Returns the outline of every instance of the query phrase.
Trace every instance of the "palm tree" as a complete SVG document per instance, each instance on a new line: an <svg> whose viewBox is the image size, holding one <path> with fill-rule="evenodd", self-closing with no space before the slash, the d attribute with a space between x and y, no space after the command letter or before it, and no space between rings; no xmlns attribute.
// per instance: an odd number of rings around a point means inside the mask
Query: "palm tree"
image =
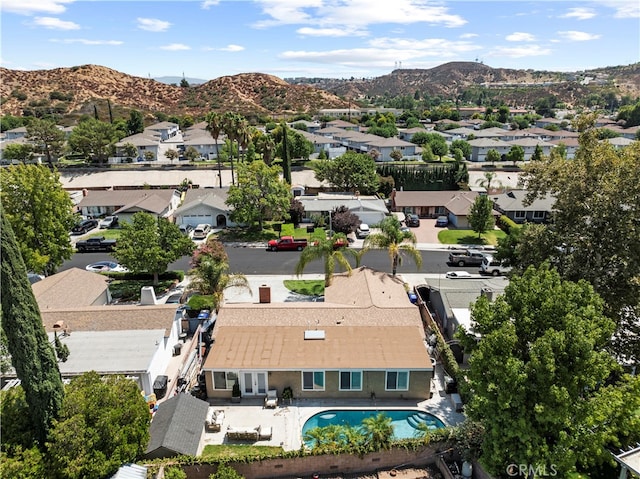
<svg viewBox="0 0 640 479"><path fill-rule="evenodd" d="M231 184L235 185L234 173L233 158L233 142L239 138L239 125L240 119L239 115L229 112L224 114L222 120L223 124L223 128L231 144L230 152L231 178Z"/></svg>
<svg viewBox="0 0 640 479"><path fill-rule="evenodd" d="M491 186L492 182L496 177L496 173L488 171L484 173L484 178L481 178L477 180L476 181L477 184L486 189L487 193L489 193L491 189ZM499 181L496 182L499 188L503 184Z"/></svg>
<svg viewBox="0 0 640 479"><path fill-rule="evenodd" d="M265 163L270 166L273 160L273 155L276 148L275 140L271 134L267 134L261 137L262 158Z"/></svg>
<svg viewBox="0 0 640 479"><path fill-rule="evenodd" d="M419 251L415 248L416 238L412 232L408 231L402 231L400 221L394 216L388 216L380 224L381 233L371 233L364 241L364 252L370 248L379 249L387 249L391 261L392 275L396 276L398 266L402 264L402 259L404 255L409 255L416 265L418 269L422 266L422 257Z"/></svg>
<svg viewBox="0 0 640 479"><path fill-rule="evenodd" d="M210 112L206 117L207 125L207 129L210 133L215 142L217 163L218 165L218 171L219 187L222 188L221 167L221 163L219 154L218 141L220 134L222 130L222 118L218 113L214 112Z"/></svg>
<svg viewBox="0 0 640 479"><path fill-rule="evenodd" d="M358 261L358 256L357 252L347 247L335 248L335 244L340 241L348 242L346 237L343 233L339 233L330 238L317 241L307 246L302 252L298 263L295 270L296 275L300 276L307 265L314 260L324 259L325 282L325 286L330 286L335 271L336 263L340 265L350 275L352 270L351 266L345 255L353 257Z"/></svg>
<svg viewBox="0 0 640 479"><path fill-rule="evenodd" d="M241 274L228 274L229 269L228 258L221 243L216 240L209 240L202 246L194 251L191 263L192 269L190 272L191 278L189 289L198 293L212 296L214 309L218 312L223 303L224 295L224 290L233 287L240 287L250 290L249 284L247 278Z"/></svg>
<svg viewBox="0 0 640 479"><path fill-rule="evenodd" d="M365 418L362 422L362 431L365 437L365 441L371 450L377 450L389 447L393 434L392 418L383 413L380 413L375 416Z"/></svg>

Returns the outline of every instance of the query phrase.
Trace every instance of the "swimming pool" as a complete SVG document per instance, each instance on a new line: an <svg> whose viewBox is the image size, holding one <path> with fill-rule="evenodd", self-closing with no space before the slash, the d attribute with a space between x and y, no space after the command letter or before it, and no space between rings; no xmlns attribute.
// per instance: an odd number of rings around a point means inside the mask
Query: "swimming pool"
<svg viewBox="0 0 640 479"><path fill-rule="evenodd" d="M419 423L426 423L427 427L431 430L445 427L445 424L435 416L431 414L418 409L353 409L345 410L333 409L320 412L310 417L305 423L302 429L303 438L307 431L317 427L325 427L331 425L340 425L359 426L365 418L375 416L380 413L383 413L392 419L393 433L394 439L407 439L416 437Z"/></svg>

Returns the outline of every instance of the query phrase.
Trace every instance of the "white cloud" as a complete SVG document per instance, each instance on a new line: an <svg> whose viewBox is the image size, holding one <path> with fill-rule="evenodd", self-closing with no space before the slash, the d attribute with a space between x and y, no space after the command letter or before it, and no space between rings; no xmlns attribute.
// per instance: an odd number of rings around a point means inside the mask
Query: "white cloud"
<svg viewBox="0 0 640 479"><path fill-rule="evenodd" d="M65 4L71 3L75 0L3 0L0 3L0 10L8 12L26 15L30 15L39 12L54 14L60 14L66 11Z"/></svg>
<svg viewBox="0 0 640 479"><path fill-rule="evenodd" d="M556 33L560 36L567 41L587 41L599 39L602 35L590 34L586 32L574 31L560 31Z"/></svg>
<svg viewBox="0 0 640 479"><path fill-rule="evenodd" d="M519 58L537 56L546 56L552 54L552 50L548 48L544 48L538 45L522 45L524 46L510 47L497 47L488 52L488 56L493 57L504 57Z"/></svg>
<svg viewBox="0 0 640 479"><path fill-rule="evenodd" d="M215 6L219 4L220 2L220 0L206 0L202 2L201 7L203 9L208 9L212 6Z"/></svg>
<svg viewBox="0 0 640 479"><path fill-rule="evenodd" d="M230 44L225 47L219 49L220 51L233 52L237 52L245 50L245 48L244 47L239 45Z"/></svg>
<svg viewBox="0 0 640 479"><path fill-rule="evenodd" d="M180 51L189 50L192 48L186 45L177 43L173 43L173 44L166 45L160 47L161 50L174 51Z"/></svg>
<svg viewBox="0 0 640 479"><path fill-rule="evenodd" d="M348 29L332 28L322 28L302 27L295 31L302 36L329 37L359 36L366 36L369 34L364 31L352 31Z"/></svg>
<svg viewBox="0 0 640 479"><path fill-rule="evenodd" d="M535 37L531 34L522 32L515 32L505 37L506 40L512 42L530 42L535 41Z"/></svg>
<svg viewBox="0 0 640 479"><path fill-rule="evenodd" d="M103 45L116 46L124 44L124 41L114 40L92 40L80 38L71 39L69 38L67 39L50 39L49 41L54 43L69 44L97 45Z"/></svg>
<svg viewBox="0 0 640 479"><path fill-rule="evenodd" d="M74 30L81 29L79 25L73 22L60 20L59 18L49 17L35 17L33 21L33 25L44 27L48 29L65 30Z"/></svg>
<svg viewBox="0 0 640 479"><path fill-rule="evenodd" d="M474 38L478 37L480 35L473 33L467 33L459 36L459 38L463 39L467 39Z"/></svg>
<svg viewBox="0 0 640 479"><path fill-rule="evenodd" d="M611 8L615 10L614 18L626 19L633 18L640 18L640 3L636 0L598 0L598 3Z"/></svg>
<svg viewBox="0 0 640 479"><path fill-rule="evenodd" d="M560 18L574 18L578 20L585 20L593 18L596 16L596 12L591 8L570 8L566 14L560 16Z"/></svg>
<svg viewBox="0 0 640 479"><path fill-rule="evenodd" d="M468 22L458 15L450 14L446 7L438 5L430 5L424 0L395 0L391 2L386 1L354 0L337 0L330 2L324 2L320 0L257 0L262 6L262 13L271 18L258 22L254 26L258 28L262 28L285 24L302 24L333 28L347 27L354 31L359 31L370 25L386 23L393 24L402 24L425 23L431 25L442 25L446 27L460 27Z"/></svg>
<svg viewBox="0 0 640 479"><path fill-rule="evenodd" d="M142 30L156 32L162 32L167 30L171 25L171 23L163 20L148 18L137 18L138 28Z"/></svg>

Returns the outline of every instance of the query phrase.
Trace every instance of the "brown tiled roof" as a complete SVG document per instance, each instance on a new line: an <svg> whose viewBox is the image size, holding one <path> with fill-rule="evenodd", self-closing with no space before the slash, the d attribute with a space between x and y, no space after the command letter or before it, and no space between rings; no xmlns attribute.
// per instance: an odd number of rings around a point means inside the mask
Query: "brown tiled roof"
<svg viewBox="0 0 640 479"><path fill-rule="evenodd" d="M153 305L149 306L135 305L110 305L104 306L80 307L41 311L42 319L47 332L54 331L53 325L60 321L64 321L64 325L71 331L91 331L95 332L104 331L146 330L165 329L167 337L176 315L176 305Z"/></svg>
<svg viewBox="0 0 640 479"><path fill-rule="evenodd" d="M425 343L425 337L418 308L410 303L401 280L367 268L357 268L349 278L346 274L336 275L331 286L325 290L325 303L279 303L257 304L241 303L224 305L219 313L213 333L215 341L204 365L207 369L257 368L295 370L312 368L335 369L342 367L369 369L391 368L428 369L432 367ZM325 339L304 340L306 330L321 330L325 332Z"/></svg>
<svg viewBox="0 0 640 479"><path fill-rule="evenodd" d="M62 308L92 306L108 287L108 280L106 276L76 268L72 268L50 276L32 285L32 290L41 311Z"/></svg>
<svg viewBox="0 0 640 479"><path fill-rule="evenodd" d="M129 204L136 203L145 198L152 196L160 198L164 201L164 207L167 207L174 193L173 189L159 190L132 189L130 190L91 190L82 200L79 204L79 208L93 206L103 206L122 207Z"/></svg>
<svg viewBox="0 0 640 479"><path fill-rule="evenodd" d="M468 196L473 202L478 193L476 192L471 192L447 190L448 191L396 191L394 201L396 208L409 207L414 207L443 206L456 196Z"/></svg>

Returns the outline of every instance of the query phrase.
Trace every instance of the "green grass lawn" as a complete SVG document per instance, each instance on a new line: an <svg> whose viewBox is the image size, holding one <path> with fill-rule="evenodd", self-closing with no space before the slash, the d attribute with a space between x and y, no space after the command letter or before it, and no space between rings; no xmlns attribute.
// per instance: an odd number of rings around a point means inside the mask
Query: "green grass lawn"
<svg viewBox="0 0 640 479"><path fill-rule="evenodd" d="M279 234L273 228L273 223L267 223L261 231L254 228L239 228L241 227L228 228L217 234L217 238L223 242L243 241L252 242L262 242L278 238ZM307 234L306 225L295 229L293 223L286 223L282 225L282 230L279 236L293 236L297 238L307 238L309 241L326 238L326 231L322 228L316 228L313 234Z"/></svg>
<svg viewBox="0 0 640 479"><path fill-rule="evenodd" d="M260 456L271 455L271 454L276 455L282 453L283 451L282 447L276 446L236 445L226 445L206 445L202 453L201 457L209 459L219 459L239 458Z"/></svg>
<svg viewBox="0 0 640 479"><path fill-rule="evenodd" d="M438 240L443 244L460 244L497 245L498 239L507 236L504 231L497 229L491 230L484 234L479 239L477 233L471 230L457 229L444 229L438 233Z"/></svg>
<svg viewBox="0 0 640 479"><path fill-rule="evenodd" d="M116 228L114 229L101 229L97 230L90 234L88 238L97 237L105 237L105 239L118 239L121 233L121 229Z"/></svg>
<svg viewBox="0 0 640 479"><path fill-rule="evenodd" d="M321 296L324 294L324 280L284 280L284 284L286 288L293 292L304 295Z"/></svg>

